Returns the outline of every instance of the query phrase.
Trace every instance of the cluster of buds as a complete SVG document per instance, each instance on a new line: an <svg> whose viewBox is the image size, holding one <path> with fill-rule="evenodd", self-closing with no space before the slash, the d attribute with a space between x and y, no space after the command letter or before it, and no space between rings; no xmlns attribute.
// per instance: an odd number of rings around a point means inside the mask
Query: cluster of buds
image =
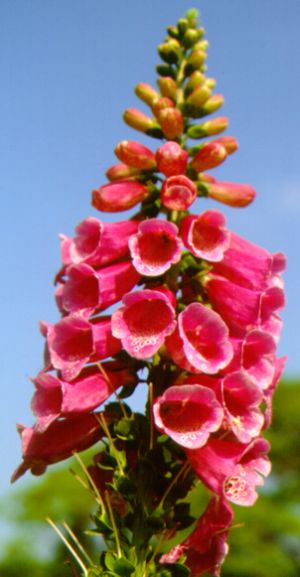
<svg viewBox="0 0 300 577"><path fill-rule="evenodd" d="M140 562L142 549L149 574L165 575L181 562L194 577L208 572L217 576L228 549L226 541L233 517L230 503L252 506L257 498L256 490L270 470L268 442L260 435L270 423L272 396L285 362L275 356L281 329L279 310L285 305L281 273L286 266L282 253L271 254L227 229L225 216L216 208L207 208L198 214L187 211L198 197L207 197L234 207L247 206L256 194L250 185L220 182L206 172L223 163L238 147L233 136L217 136L228 127L227 117L216 117L195 125L194 120L210 115L222 106L223 96L212 94L215 81L205 75L207 45L203 29L197 27L193 10L174 27L169 27L167 40L158 47L163 63L157 67L159 91L142 82L136 86L136 94L151 109L152 117L136 109L125 110L124 121L137 130L165 141L154 151L136 141L121 141L114 151L119 162L107 170L108 182L92 192L92 206L103 212L121 212L140 204L140 210L127 220L107 224L94 216L86 218L77 226L74 238L61 236L62 267L56 278L55 298L62 317L56 324L41 323L41 331L46 340L45 366L33 381L35 388L32 406L37 421L33 427L19 427L23 448L23 461L13 476L15 480L28 469L39 475L49 465L93 445L105 437L112 444L108 450L105 442L89 472L103 498L114 504L119 533L118 552L140 547L134 564ZM198 520L180 515L180 502L199 480L211 493L210 501ZM132 412L122 399L146 382L149 392L145 418ZM190 524L191 534L181 543L168 549L168 539ZM145 463L152 472L158 467L153 484L145 474ZM193 146L188 145L190 139L211 138ZM115 393L119 403L103 404ZM168 472L176 475L168 488ZM110 569L104 556L103 568ZM104 537L107 525L101 524Z"/></svg>

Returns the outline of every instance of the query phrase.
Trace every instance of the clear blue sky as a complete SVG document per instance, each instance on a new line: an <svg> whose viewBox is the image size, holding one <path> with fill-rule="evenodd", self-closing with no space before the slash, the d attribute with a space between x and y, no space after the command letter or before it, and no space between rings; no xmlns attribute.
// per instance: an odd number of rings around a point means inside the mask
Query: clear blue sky
<svg viewBox="0 0 300 577"><path fill-rule="evenodd" d="M36 374L42 363L43 340L38 333L38 319L57 321L58 315L53 300L52 278L59 265L58 232L72 233L76 224L85 217L95 213L90 207L90 190L104 182L104 171L114 160L113 149L117 142L125 138L137 139L139 135L124 125L121 118L124 108L139 105L132 89L138 81L155 82L156 46L163 38L166 25L174 23L191 6L199 7L210 44L208 63L210 75L217 78L219 91L225 94L224 113L232 119L229 132L240 141L240 150L217 170L219 179L250 183L257 188L258 197L252 207L245 210L226 210L230 228L273 251L282 250L287 254L289 263L286 279L288 301L280 353L289 355L287 374L300 375L299 344L300 309L299 305L300 283L299 266L300 196L299 154L300 48L299 38L300 16L300 0L198 0L192 4L183 0L117 0L2 0L0 4L0 64L1 70L0 117L1 256L2 274L1 293L2 327L1 334L1 474L0 491L7 488L10 473L19 461L20 447L15 431L15 421L32 424L29 405L33 389L28 377ZM143 141L154 147L156 143L150 139Z"/></svg>

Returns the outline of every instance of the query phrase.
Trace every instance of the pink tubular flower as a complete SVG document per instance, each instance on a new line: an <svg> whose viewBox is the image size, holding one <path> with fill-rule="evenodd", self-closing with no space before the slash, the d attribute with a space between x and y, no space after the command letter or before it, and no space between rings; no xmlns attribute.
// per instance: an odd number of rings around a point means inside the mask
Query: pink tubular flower
<svg viewBox="0 0 300 577"><path fill-rule="evenodd" d="M194 215L189 215L184 218L181 223L180 231L182 239L186 247L194 256L208 260L210 262L217 262L222 260L224 253L228 247L230 242L230 232L225 228L226 220L221 212L214 210L207 210L198 216Z"/></svg>
<svg viewBox="0 0 300 577"><path fill-rule="evenodd" d="M228 154L226 148L220 143L216 141L212 141L204 145L196 154L192 160L191 163L192 168L198 172L202 172L216 167L226 160Z"/></svg>
<svg viewBox="0 0 300 577"><path fill-rule="evenodd" d="M121 180L112 182L92 191L92 206L96 209L103 212L119 212L130 209L138 203L143 201L148 196L149 192L148 188L142 183L132 180Z"/></svg>
<svg viewBox="0 0 300 577"><path fill-rule="evenodd" d="M214 272L219 275L228 278L230 281L250 289L259 290L267 288L269 279L273 273L272 269L274 257L266 250L231 232L229 248L225 251L222 261L217 264L213 267Z"/></svg>
<svg viewBox="0 0 300 577"><path fill-rule="evenodd" d="M250 506L254 504L257 498L257 494L255 490L255 486L264 484L263 477L268 475L270 471L270 462L266 455L269 449L269 444L265 439L257 438L248 445L214 439L209 439L205 446L197 450L186 449L188 460L198 476L207 487L215 493L239 505Z"/></svg>
<svg viewBox="0 0 300 577"><path fill-rule="evenodd" d="M34 429L38 432L44 432L51 424L55 420L61 417L67 417L89 412L101 405L118 387L135 382L134 375L125 369L117 370L110 370L109 367L113 367L113 363L103 363L103 374L98 366L92 366L88 367L81 372L79 376L70 383L63 381L57 377L48 373L39 373L33 381L36 388L32 401L32 409L37 418L37 422Z"/></svg>
<svg viewBox="0 0 300 577"><path fill-rule="evenodd" d="M239 371L230 374L223 379L222 386L222 392L224 409L224 413L226 424L232 431L238 440L242 443L249 443L255 437L259 435L264 423L264 417L259 407L263 399L263 395L259 387L252 382L243 372Z"/></svg>
<svg viewBox="0 0 300 577"><path fill-rule="evenodd" d="M177 237L178 230L176 225L167 221L160 219L150 219L140 223L137 234L130 237L129 242L129 247L133 261L133 265L140 274L148 276L155 276L160 275L167 271L171 265L180 261L182 245L181 240Z"/></svg>
<svg viewBox="0 0 300 577"><path fill-rule="evenodd" d="M207 196L224 204L233 207L242 207L246 206L251 203L254 199L256 195L255 189L249 185L245 184L241 184L226 182L214 181L216 182L207 185Z"/></svg>
<svg viewBox="0 0 300 577"><path fill-rule="evenodd" d="M105 223L93 217L89 217L81 222L76 228L76 235L69 247L70 262L65 259L64 264L72 264L85 263L97 268L125 256L128 252L128 241L129 237L136 232L138 225L137 221L131 220L112 223ZM64 254L68 253L65 248Z"/></svg>
<svg viewBox="0 0 300 577"><path fill-rule="evenodd" d="M63 380L71 381L76 377L87 362L103 359L115 355L121 349L121 343L112 336L111 329L111 322L110 318L106 317L90 322L79 315L74 314L64 318L54 325L47 325L47 343L51 361L53 367L61 371Z"/></svg>
<svg viewBox="0 0 300 577"><path fill-rule="evenodd" d="M210 433L219 429L221 425L223 417L223 411L221 406L216 399L215 394L211 389L197 384L193 385L170 386L161 397L157 398L153 406L154 420L158 429L166 434L179 444L185 447L195 449L201 447L206 443Z"/></svg>
<svg viewBox="0 0 300 577"><path fill-rule="evenodd" d="M87 414L70 419L66 419L54 422L42 433L37 432L34 428L18 425L17 429L21 437L22 443L22 447L23 461L13 474L12 479L12 483L19 478L30 468L33 475L40 475L44 472L48 465L61 461L71 456L75 452L79 452L84 450L95 444L98 440L102 438L103 433L98 421L96 414Z"/></svg>
<svg viewBox="0 0 300 577"><path fill-rule="evenodd" d="M210 301L215 309L233 331L238 331L242 332L257 328L267 332L268 323L273 314L284 306L284 294L282 289L278 287L273 287L263 292L248 289L229 281L228 279L220 277L216 275L210 275L205 285L206 290Z"/></svg>
<svg viewBox="0 0 300 577"><path fill-rule="evenodd" d="M154 154L150 149L136 141L132 141L124 140L118 144L114 151L118 159L122 162L134 168L141 170L154 170L156 167L156 162Z"/></svg>
<svg viewBox="0 0 300 577"><path fill-rule="evenodd" d="M228 337L229 332L227 326L219 315L214 311L199 303L192 303L182 312L178 315L178 327L174 334L167 339L166 344L169 352L174 362L182 368L191 372L202 372L210 374L216 373L223 368L230 362L233 352L232 346Z"/></svg>
<svg viewBox="0 0 300 577"><path fill-rule="evenodd" d="M162 185L161 194L161 200L163 205L167 208L174 210L185 210L193 203L196 198L197 194L197 190L196 186L190 179L183 175L179 175L177 176L172 176L166 179Z"/></svg>
<svg viewBox="0 0 300 577"><path fill-rule="evenodd" d="M90 266L84 263L70 266L66 271L67 279L64 285L58 287L61 292L60 300L62 308L69 313L77 313L79 312L85 316L89 316L97 310L104 310L121 299L123 295L131 290L138 282L140 276L130 262L125 261L102 268L96 271Z"/></svg>
<svg viewBox="0 0 300 577"><path fill-rule="evenodd" d="M132 357L140 359L145 359L150 357L155 354L164 342L166 336L173 332L177 322L174 320L175 312L168 298L163 292L145 289L128 294L123 297L124 306L113 313L112 318L112 333L114 337L121 339L123 347Z"/></svg>
<svg viewBox="0 0 300 577"><path fill-rule="evenodd" d="M185 173L187 166L188 158L188 154L177 142L169 141L156 150L156 155L157 169L161 172L167 177L180 175Z"/></svg>
<svg viewBox="0 0 300 577"><path fill-rule="evenodd" d="M160 563L166 564L175 563L184 554L186 558L185 565L190 569L192 577L199 577L206 572L215 577L220 576L220 567L224 560L228 552L228 546L226 542L228 536L228 532L233 518L233 511L225 500L213 497L210 501L206 509L198 521L194 530L182 544L176 546L160 558Z"/></svg>

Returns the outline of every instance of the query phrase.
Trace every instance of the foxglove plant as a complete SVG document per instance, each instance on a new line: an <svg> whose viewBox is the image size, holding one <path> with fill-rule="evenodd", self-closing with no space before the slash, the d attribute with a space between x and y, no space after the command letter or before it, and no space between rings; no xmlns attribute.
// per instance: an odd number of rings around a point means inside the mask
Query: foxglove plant
<svg viewBox="0 0 300 577"><path fill-rule="evenodd" d="M206 119L223 105L223 96L212 92L216 81L206 76L207 41L197 23L196 10L191 10L174 26L167 28L168 36L157 49L163 63L158 65L158 89L141 82L136 87L136 95L151 109L147 114L137 109L126 109L123 120L131 127L162 142L154 150L134 140L123 140L114 148L118 162L107 169L108 182L92 192L92 207L101 212L119 212L138 207L130 219L107 223L92 215L78 224L74 238L61 236L62 267L57 274L55 296L62 318L55 324L41 323L41 332L45 339L45 364L33 380L35 390L31 406L37 422L31 427L17 426L22 440L23 461L12 476L15 481L29 469L36 475L43 473L48 466L95 445L94 462L84 471L100 508L94 516L95 530L102 538L99 561L88 567L75 555L85 576L181 577L209 574L217 577L228 550L227 539L234 519L231 504L250 506L257 500L256 488L270 472L269 445L261 434L271 421L271 400L285 363L275 355L281 329L280 310L285 305L281 273L286 266L282 253L272 254L227 229L224 213L209 205L210 198L233 207L245 207L255 198L255 190L249 185L218 181L208 172L223 163L239 146L233 136L220 136L229 124L225 116ZM134 412L124 400L146 385L148 393L145 414ZM196 512L190 505L192 492L201 496ZM197 197L204 201L199 215L194 203Z"/></svg>

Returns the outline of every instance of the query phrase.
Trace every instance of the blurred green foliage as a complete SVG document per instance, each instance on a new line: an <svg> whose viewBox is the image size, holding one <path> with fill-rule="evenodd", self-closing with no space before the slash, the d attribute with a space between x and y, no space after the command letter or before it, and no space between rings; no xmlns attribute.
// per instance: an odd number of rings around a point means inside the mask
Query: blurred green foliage
<svg viewBox="0 0 300 577"><path fill-rule="evenodd" d="M271 458L273 465L273 471L264 488L260 491L261 496L253 508L235 507L235 525L230 534L230 553L223 567L222 577L298 577L300 573L300 382L296 381L281 382L275 396L272 428L267 435L272 445ZM47 473L44 477L8 496L0 504L1 517L11 529L11 537L0 554L0 577L67 577L79 575L74 560L52 528L47 525L44 518L51 517L58 526L65 520L75 533L84 547L96 562L101 546L99 540L85 534L85 530L94 525L89 515L96 509L95 499L77 482L73 475L67 473L64 465Z"/></svg>

